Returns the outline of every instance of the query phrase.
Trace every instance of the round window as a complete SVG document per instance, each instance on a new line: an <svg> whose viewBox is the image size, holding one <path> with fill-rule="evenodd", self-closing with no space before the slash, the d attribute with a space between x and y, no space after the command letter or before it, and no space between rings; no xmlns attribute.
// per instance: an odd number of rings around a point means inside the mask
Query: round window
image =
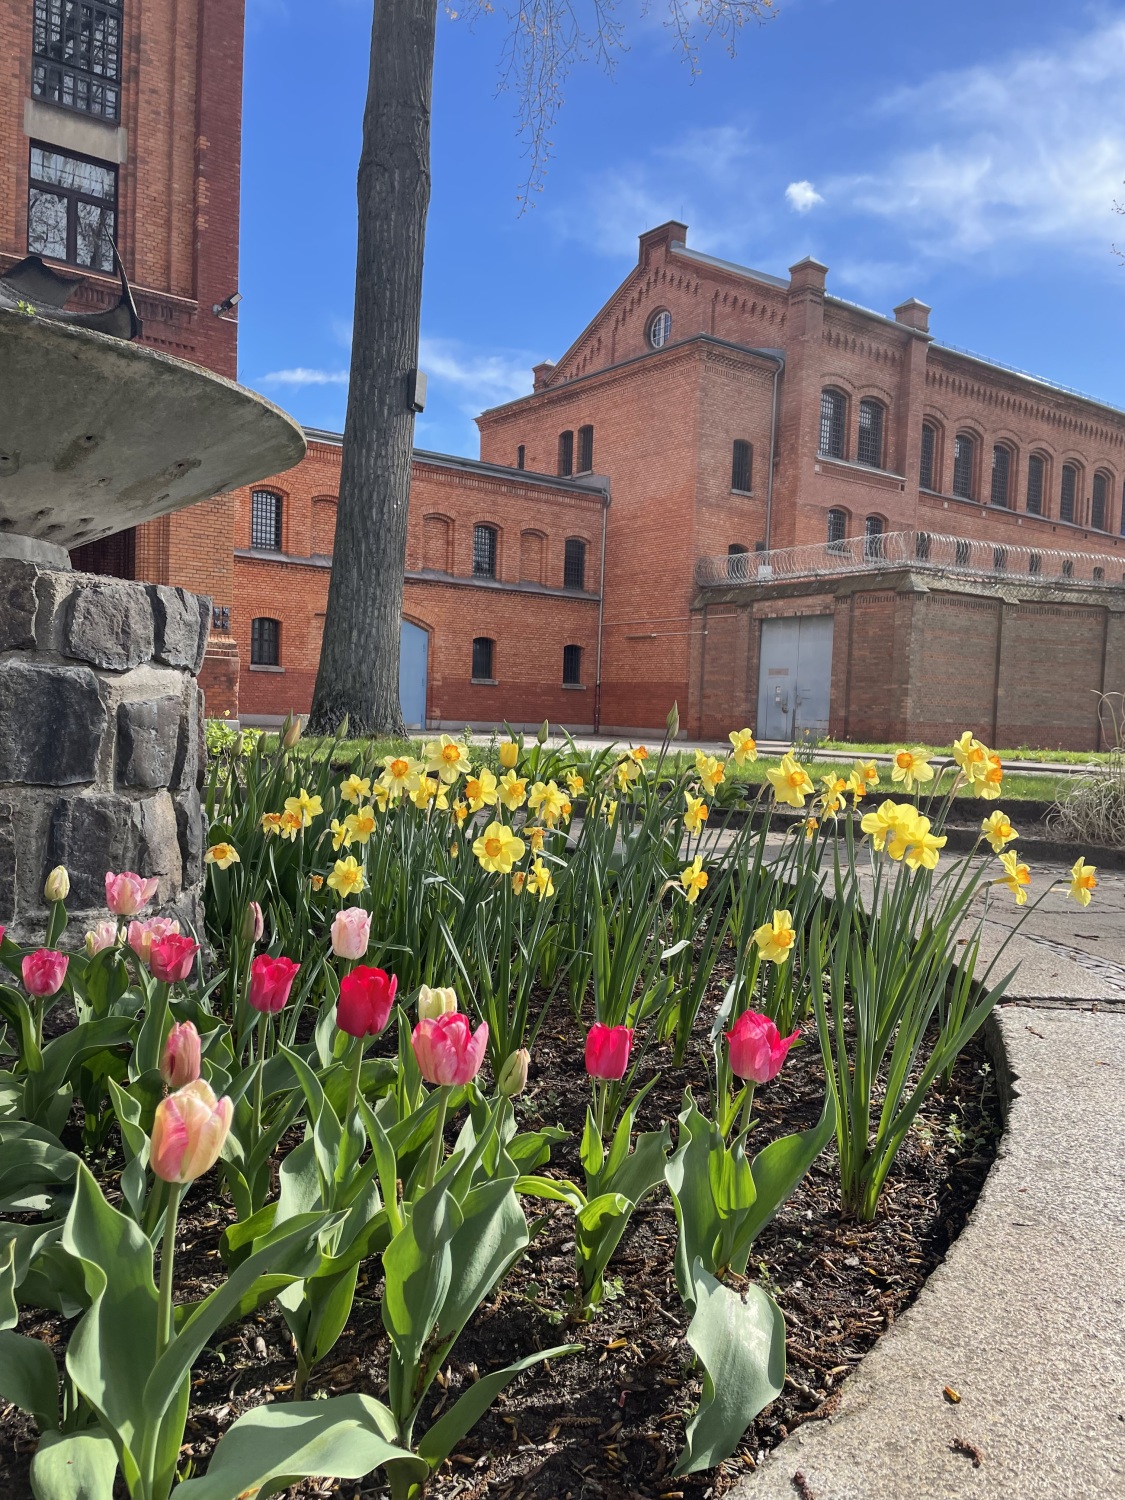
<svg viewBox="0 0 1125 1500"><path fill-rule="evenodd" d="M661 310L654 315L649 325L649 342L654 349L658 349L665 345L670 336L672 322L670 312L666 310Z"/></svg>

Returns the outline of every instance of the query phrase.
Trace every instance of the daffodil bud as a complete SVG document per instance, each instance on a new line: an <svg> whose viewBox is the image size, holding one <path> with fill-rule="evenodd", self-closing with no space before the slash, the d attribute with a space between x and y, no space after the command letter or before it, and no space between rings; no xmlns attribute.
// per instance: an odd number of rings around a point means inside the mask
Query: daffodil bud
<svg viewBox="0 0 1125 1500"><path fill-rule="evenodd" d="M433 988L422 984L418 997L418 1012L419 1020L434 1020L443 1015L457 1012L458 1008L457 996L453 987Z"/></svg>
<svg viewBox="0 0 1125 1500"><path fill-rule="evenodd" d="M50 903L65 901L70 892L70 881L68 872L63 865L58 865L50 873L47 878L44 889L45 900Z"/></svg>
<svg viewBox="0 0 1125 1500"><path fill-rule="evenodd" d="M541 745L545 744L549 735L549 722L545 718L537 734L537 742Z"/></svg>
<svg viewBox="0 0 1125 1500"><path fill-rule="evenodd" d="M678 701L674 701L666 720L667 735L669 740L673 740L678 736L679 730L679 724Z"/></svg>
<svg viewBox="0 0 1125 1500"><path fill-rule="evenodd" d="M294 748L300 739L302 731L302 722L299 716L288 715L283 730L281 742L282 746L286 751Z"/></svg>
<svg viewBox="0 0 1125 1500"><path fill-rule="evenodd" d="M523 1048L510 1055L502 1066L497 1083L498 1092L505 1097L511 1098L520 1095L527 1085L530 1056L528 1049Z"/></svg>

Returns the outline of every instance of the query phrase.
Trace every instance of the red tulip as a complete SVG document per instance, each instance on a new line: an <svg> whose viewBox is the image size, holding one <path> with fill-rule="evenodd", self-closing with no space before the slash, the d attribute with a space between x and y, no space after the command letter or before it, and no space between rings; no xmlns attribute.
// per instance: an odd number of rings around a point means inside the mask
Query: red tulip
<svg viewBox="0 0 1125 1500"><path fill-rule="evenodd" d="M200 945L194 939L176 934L169 934L151 943L149 965L151 972L156 979L168 983L182 982L188 978Z"/></svg>
<svg viewBox="0 0 1125 1500"><path fill-rule="evenodd" d="M621 1080L627 1070L633 1039L633 1029L625 1026L610 1027L596 1021L588 1033L585 1052L585 1064L588 1074L593 1078L609 1081Z"/></svg>
<svg viewBox="0 0 1125 1500"><path fill-rule="evenodd" d="M232 1100L226 1096L217 1100L210 1086L203 1079L197 1079L160 1101L156 1108L150 1142L150 1163L156 1176L167 1182L185 1184L208 1172L218 1158L229 1131L233 1110Z"/></svg>
<svg viewBox="0 0 1125 1500"><path fill-rule="evenodd" d="M252 1007L260 1012L275 1013L281 1010L288 1000L293 981L301 966L283 955L275 958L262 954L253 960L250 967L250 987L249 1002Z"/></svg>
<svg viewBox="0 0 1125 1500"><path fill-rule="evenodd" d="M358 966L341 980L339 1000L336 1011L336 1023L341 1030L354 1037L362 1037L379 1034L387 1025L394 1002L397 989L397 976L390 975L379 967Z"/></svg>
<svg viewBox="0 0 1125 1500"><path fill-rule="evenodd" d="M729 1046L730 1066L736 1075L755 1085L763 1084L774 1078L781 1070L790 1047L799 1035L799 1029L786 1038L782 1039L774 1022L763 1014L748 1010L739 1017L731 1031L724 1033Z"/></svg>
<svg viewBox="0 0 1125 1500"><path fill-rule="evenodd" d="M173 1089L179 1089L199 1078L201 1061L201 1045L199 1033L191 1021L175 1024L171 1029L165 1043L160 1066L160 1073L166 1084Z"/></svg>
<svg viewBox="0 0 1125 1500"><path fill-rule="evenodd" d="M24 984L30 994L38 998L46 998L56 994L64 982L68 965L68 956L56 951L44 948L23 957L21 968Z"/></svg>
<svg viewBox="0 0 1125 1500"><path fill-rule="evenodd" d="M415 1027L412 1038L413 1049L423 1078L433 1085L465 1084L474 1077L481 1067L488 1038L488 1025L482 1022L474 1035L468 1018L459 1013L447 1013L432 1019L421 1019Z"/></svg>

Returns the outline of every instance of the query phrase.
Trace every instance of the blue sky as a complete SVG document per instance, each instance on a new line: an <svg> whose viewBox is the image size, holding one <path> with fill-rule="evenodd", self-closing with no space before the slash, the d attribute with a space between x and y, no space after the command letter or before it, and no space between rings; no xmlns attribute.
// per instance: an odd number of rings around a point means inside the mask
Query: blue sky
<svg viewBox="0 0 1125 1500"><path fill-rule="evenodd" d="M979 0L972 6L897 0L779 0L775 20L745 29L733 60L720 45L705 45L694 81L663 22L667 0L619 0L629 39L611 78L588 62L570 74L544 189L521 215L518 194L525 172L512 96L497 92L505 27L502 0L491 19L438 21L432 181L425 274L422 361L430 376L429 406L416 425L417 446L476 456L475 412L529 391L531 364L560 355L636 262L636 235L670 217L686 220L693 247L777 274L809 252L829 265L829 291L884 312L911 295L932 304L936 338L1060 381L1125 408L1125 270L1110 249L1125 236L1113 199L1125 199L1125 6L1063 7L1041 0ZM343 425L354 282L355 188L371 18L371 0L248 0L244 126L240 376L311 426Z"/></svg>

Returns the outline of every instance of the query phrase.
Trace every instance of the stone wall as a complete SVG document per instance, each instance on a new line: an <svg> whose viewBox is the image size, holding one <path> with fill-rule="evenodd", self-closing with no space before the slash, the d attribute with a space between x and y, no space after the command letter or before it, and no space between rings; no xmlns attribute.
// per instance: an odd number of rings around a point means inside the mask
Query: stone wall
<svg viewBox="0 0 1125 1500"><path fill-rule="evenodd" d="M47 871L61 863L71 874L71 932L80 939L87 917L103 916L105 871L134 870L161 880L155 904L198 922L202 884L203 822L200 798L204 764L203 699L196 679L206 650L211 615L210 600L171 586L138 584L0 558L0 921L25 941L41 936L45 914L41 891Z"/></svg>

